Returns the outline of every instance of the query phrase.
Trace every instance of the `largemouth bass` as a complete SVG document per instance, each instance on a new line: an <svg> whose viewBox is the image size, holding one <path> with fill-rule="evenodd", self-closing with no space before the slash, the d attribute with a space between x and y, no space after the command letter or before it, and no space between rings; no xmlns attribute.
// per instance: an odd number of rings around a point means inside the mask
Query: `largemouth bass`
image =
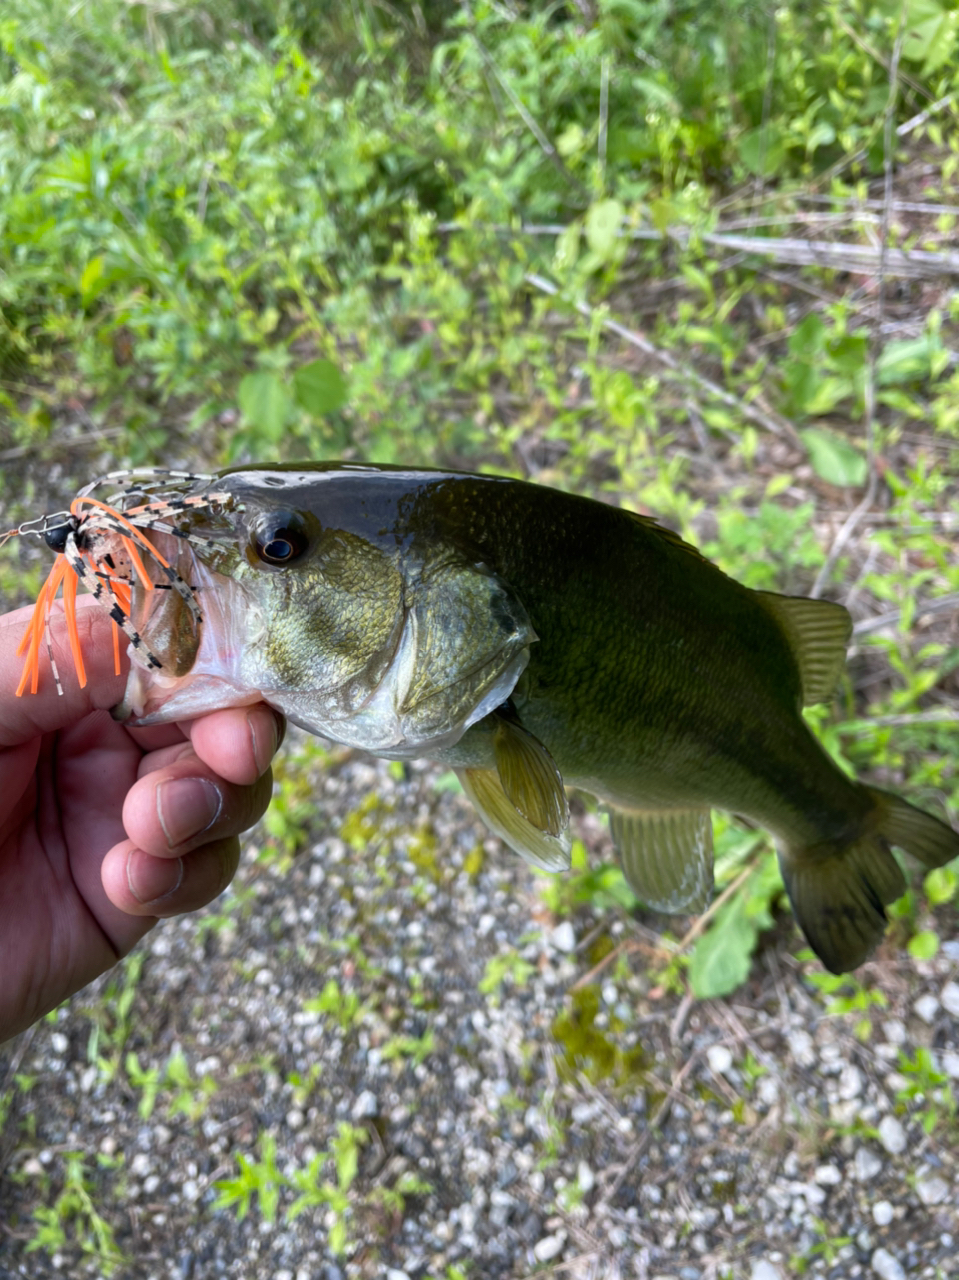
<svg viewBox="0 0 959 1280"><path fill-rule="evenodd" d="M664 911L702 911L712 891L712 808L744 816L773 834L788 895L801 928L826 967L838 974L862 963L887 925L885 907L905 892L905 878L889 846L899 846L931 869L959 856L959 834L898 797L848 778L822 749L802 719L801 708L831 697L843 666L852 621L840 605L752 590L733 581L677 536L645 517L585 498L502 477L338 463L238 467L201 478L153 471L110 496L105 507L78 506L35 527L107 605L130 639L131 671L117 717L144 726L264 699L311 733L391 759L429 757L452 766L488 827L529 861L554 870L569 865L567 787L580 788L604 803L625 876L641 901ZM28 634L36 677L40 621Z"/></svg>

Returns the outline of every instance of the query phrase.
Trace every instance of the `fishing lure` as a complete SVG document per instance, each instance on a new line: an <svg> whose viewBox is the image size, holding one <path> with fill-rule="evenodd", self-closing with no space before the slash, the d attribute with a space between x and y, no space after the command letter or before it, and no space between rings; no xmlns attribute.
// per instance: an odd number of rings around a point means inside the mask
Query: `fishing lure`
<svg viewBox="0 0 959 1280"><path fill-rule="evenodd" d="M83 487L68 509L24 523L0 536L0 548L13 536L40 536L58 555L38 595L31 618L17 651L25 660L16 696L38 692L42 648L46 649L58 695L64 693L52 646L49 620L56 596L61 593L71 654L81 689L88 683L76 618L76 595L81 583L112 618L115 672L120 673L120 634L122 630L146 667L159 669L163 664L144 643L131 618L132 591L137 580L146 591L173 590L181 596L197 625L203 621L195 591L145 535L145 529L172 535L203 549L212 545L176 522L185 510L212 507L231 508L233 498L227 493L188 495L183 492L199 483L217 479L212 475L154 468L109 472ZM129 483L102 500L91 496L98 487L125 481ZM160 581L151 576L146 563L155 564Z"/></svg>

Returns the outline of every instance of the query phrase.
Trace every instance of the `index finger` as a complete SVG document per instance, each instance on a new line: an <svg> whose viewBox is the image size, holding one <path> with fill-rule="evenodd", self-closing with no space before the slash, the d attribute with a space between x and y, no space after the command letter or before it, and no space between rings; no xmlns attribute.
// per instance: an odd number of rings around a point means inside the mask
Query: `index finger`
<svg viewBox="0 0 959 1280"><path fill-rule="evenodd" d="M52 646L64 693L58 694L44 643L40 657L40 679L38 693L16 696L24 659L16 653L32 615L32 609L28 607L0 616L0 748L12 746L75 723L91 712L116 705L122 696L128 663L125 655L126 643L121 644L121 675L114 674L112 623L105 611L90 596L77 600L77 630L87 672L87 685L81 689L74 668L62 605L58 600L49 619Z"/></svg>

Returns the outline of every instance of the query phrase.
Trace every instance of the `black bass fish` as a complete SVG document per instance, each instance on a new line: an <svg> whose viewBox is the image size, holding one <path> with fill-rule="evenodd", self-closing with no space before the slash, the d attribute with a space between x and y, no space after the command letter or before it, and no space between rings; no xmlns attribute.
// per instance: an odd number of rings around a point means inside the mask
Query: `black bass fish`
<svg viewBox="0 0 959 1280"><path fill-rule="evenodd" d="M236 468L205 476L156 471L105 477L122 488L99 503L86 488L68 511L14 532L39 532L60 555L23 643L29 654L21 689L37 677L44 617L61 582L70 616L77 578L92 589L130 639L131 671L117 717L144 726L263 699L311 733L391 759L428 757L452 766L488 827L532 863L555 870L569 865L567 786L589 792L606 806L623 872L640 900L663 911L701 911L713 890L712 807L741 815L772 832L793 910L811 946L833 973L859 966L883 935L887 906L905 892L905 879L889 847L896 844L931 869L959 856L959 836L948 825L891 794L851 780L834 764L805 725L800 708L830 698L843 666L852 621L840 605L753 590L738 584L654 520L595 501L508 478L344 463L294 463Z"/></svg>

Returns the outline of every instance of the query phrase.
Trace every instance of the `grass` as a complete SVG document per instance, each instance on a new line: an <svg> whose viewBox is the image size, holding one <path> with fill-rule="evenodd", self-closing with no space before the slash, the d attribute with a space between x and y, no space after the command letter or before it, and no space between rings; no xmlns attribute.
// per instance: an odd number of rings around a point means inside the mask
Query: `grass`
<svg viewBox="0 0 959 1280"><path fill-rule="evenodd" d="M766 590L821 593L847 603L857 623L848 672L834 706L810 719L841 765L942 812L959 810L956 736L959 650L947 603L959 593L955 501L959 477L959 300L950 263L959 211L959 27L954 0L828 0L823 5L582 0L573 4L356 2L329 15L308 4L7 0L0 24L0 498L8 525L57 504L94 471L160 461L210 467L247 459L340 457L506 471L655 512L741 581ZM717 823L718 887L732 889L682 956L666 947L663 974L707 997L740 984L782 898L772 847L724 818ZM153 1106L201 1114L207 1096L174 1054L154 1077L130 1049L133 966L91 1020L90 1062ZM922 963L955 931L955 879L937 878L901 903L894 932ZM614 867L585 867L543 892L554 913L636 907ZM310 789L288 768L268 835L287 859L308 838ZM881 994L870 986L813 985L827 1013L850 1014L864 1040ZM75 1162L57 1203L106 1259L112 1247L83 1206L89 1174ZM8 604L28 595L42 556L5 551L0 594ZM316 1007L345 1029L364 1018L358 996L332 983ZM524 961L507 952L491 960L483 981L491 998L525 980ZM345 835L365 850L378 815L352 814ZM308 1193L333 1202L344 1181L322 1182L318 1165ZM420 1060L427 1041L397 1037L394 1052Z"/></svg>

